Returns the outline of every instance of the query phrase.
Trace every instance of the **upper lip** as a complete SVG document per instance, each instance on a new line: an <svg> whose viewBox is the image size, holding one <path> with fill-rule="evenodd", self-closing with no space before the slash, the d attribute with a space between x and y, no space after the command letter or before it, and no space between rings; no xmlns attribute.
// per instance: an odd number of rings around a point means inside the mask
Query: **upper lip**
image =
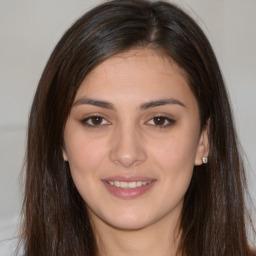
<svg viewBox="0 0 256 256"><path fill-rule="evenodd" d="M154 178L145 177L137 176L113 176L111 177L103 178L102 181L107 181L105 182L114 181L119 181L128 182L145 181L156 181L156 179Z"/></svg>

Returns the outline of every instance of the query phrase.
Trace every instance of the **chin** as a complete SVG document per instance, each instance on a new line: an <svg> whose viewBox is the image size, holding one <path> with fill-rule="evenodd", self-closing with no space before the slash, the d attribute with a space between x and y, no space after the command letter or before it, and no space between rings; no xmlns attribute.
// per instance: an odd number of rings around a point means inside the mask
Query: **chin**
<svg viewBox="0 0 256 256"><path fill-rule="evenodd" d="M114 228L121 230L139 230L144 228L148 226L149 224L143 222L138 220L137 221L131 220L126 221L126 220L122 219L124 220L120 220L120 222L116 221L111 223L106 223L112 226Z"/></svg>
<svg viewBox="0 0 256 256"><path fill-rule="evenodd" d="M137 213L120 213L109 217L102 220L108 225L113 227L117 229L124 230L138 230L148 226L154 222L154 220L151 220L147 218L150 216L145 216L145 213L141 214ZM115 216L115 218L112 217Z"/></svg>

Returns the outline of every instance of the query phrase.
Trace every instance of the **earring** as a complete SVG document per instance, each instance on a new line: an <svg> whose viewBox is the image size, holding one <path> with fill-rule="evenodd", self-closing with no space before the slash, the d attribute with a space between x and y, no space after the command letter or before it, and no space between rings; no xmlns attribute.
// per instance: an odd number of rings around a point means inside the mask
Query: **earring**
<svg viewBox="0 0 256 256"><path fill-rule="evenodd" d="M203 157L202 160L202 161L205 165L208 161L208 158L207 157Z"/></svg>

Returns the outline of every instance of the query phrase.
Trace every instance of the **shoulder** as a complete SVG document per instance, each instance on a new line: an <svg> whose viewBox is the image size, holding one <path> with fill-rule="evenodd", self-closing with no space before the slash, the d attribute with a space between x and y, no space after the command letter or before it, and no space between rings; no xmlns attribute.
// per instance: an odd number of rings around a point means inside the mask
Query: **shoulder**
<svg viewBox="0 0 256 256"><path fill-rule="evenodd" d="M17 237L16 237L15 238L3 240L0 241L0 256L21 256L23 255L23 251L21 247L20 250L16 251L19 242L19 238Z"/></svg>

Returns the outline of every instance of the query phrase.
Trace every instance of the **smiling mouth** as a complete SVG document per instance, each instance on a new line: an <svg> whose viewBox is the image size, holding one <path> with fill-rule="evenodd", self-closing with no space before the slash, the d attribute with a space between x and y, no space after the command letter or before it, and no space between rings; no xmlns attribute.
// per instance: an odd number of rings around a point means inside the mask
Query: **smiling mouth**
<svg viewBox="0 0 256 256"><path fill-rule="evenodd" d="M137 188L148 185L149 184L153 182L151 181L134 181L130 182L120 181L108 181L106 182L112 186L119 188L126 189L132 189Z"/></svg>
<svg viewBox="0 0 256 256"><path fill-rule="evenodd" d="M120 176L117 176L113 177L109 177L102 180L102 181L109 192L116 197L126 200L138 198L139 197L151 190L157 180L153 178L142 177L134 176L128 177Z"/></svg>

